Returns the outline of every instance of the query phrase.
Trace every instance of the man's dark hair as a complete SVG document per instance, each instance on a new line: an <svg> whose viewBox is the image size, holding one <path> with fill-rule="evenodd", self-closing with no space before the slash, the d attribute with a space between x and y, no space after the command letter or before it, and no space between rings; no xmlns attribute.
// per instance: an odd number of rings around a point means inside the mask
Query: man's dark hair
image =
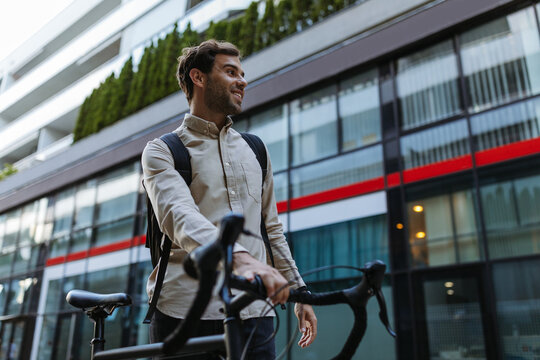
<svg viewBox="0 0 540 360"><path fill-rule="evenodd" d="M178 58L178 66L176 75L180 86L186 96L188 103L190 103L193 95L193 89L194 85L189 75L191 69L196 68L206 74L210 73L214 64L216 54L222 54L236 56L240 56L240 52L235 45L228 42L211 39L201 43L200 45L191 47L184 48L182 51L182 55Z"/></svg>

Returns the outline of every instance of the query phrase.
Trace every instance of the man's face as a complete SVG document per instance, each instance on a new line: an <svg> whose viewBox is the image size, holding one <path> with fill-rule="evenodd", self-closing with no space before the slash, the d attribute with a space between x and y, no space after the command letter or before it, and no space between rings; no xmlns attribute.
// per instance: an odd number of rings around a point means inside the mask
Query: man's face
<svg viewBox="0 0 540 360"><path fill-rule="evenodd" d="M222 54L218 54L215 58L214 65L207 77L208 81L205 90L205 94L204 98L205 104L212 111L226 115L235 115L241 113L241 107L244 95L244 90L247 85L239 58L235 56Z"/></svg>

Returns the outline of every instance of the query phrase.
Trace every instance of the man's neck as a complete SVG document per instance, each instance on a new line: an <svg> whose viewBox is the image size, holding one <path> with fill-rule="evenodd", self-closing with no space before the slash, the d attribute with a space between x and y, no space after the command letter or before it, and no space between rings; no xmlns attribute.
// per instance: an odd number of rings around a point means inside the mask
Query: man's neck
<svg viewBox="0 0 540 360"><path fill-rule="evenodd" d="M227 117L226 115L219 113L217 113L213 112L206 108L207 109L199 109L195 107L191 106L190 113L193 115L208 121L215 123L217 127L220 131L226 123Z"/></svg>

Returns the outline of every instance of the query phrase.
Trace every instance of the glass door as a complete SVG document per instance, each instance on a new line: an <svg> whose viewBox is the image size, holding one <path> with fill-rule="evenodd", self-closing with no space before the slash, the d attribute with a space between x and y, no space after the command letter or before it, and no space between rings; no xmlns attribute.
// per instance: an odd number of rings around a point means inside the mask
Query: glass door
<svg viewBox="0 0 540 360"><path fill-rule="evenodd" d="M457 269L453 269L448 271L417 274L415 283L418 318L424 320L419 323L418 330L419 339L426 340L418 342L420 358L433 360L452 359L489 359L491 352L485 340L491 337L486 335L486 327L487 315L480 275L481 271L476 271Z"/></svg>

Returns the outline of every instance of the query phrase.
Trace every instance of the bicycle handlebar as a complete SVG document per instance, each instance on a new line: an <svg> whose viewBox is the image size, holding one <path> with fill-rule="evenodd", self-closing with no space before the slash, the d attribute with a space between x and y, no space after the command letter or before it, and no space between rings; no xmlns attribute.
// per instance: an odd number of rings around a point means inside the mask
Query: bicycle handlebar
<svg viewBox="0 0 540 360"><path fill-rule="evenodd" d="M232 274L232 248L243 228L244 219L241 215L231 214L224 217L221 224L220 236L215 242L202 246L191 252L184 262L184 267L188 275L199 279L200 283L196 297L185 319L177 329L165 339L163 346L163 354L173 354L182 348L192 333L195 333L201 316L204 312L212 296L212 290L215 285L217 277L217 268L220 260L224 258L225 276L221 294L225 293L224 288L236 288L245 292L236 297L230 305L234 308L241 309L256 300L266 298L266 290L262 281L258 276L252 281ZM367 315L366 306L369 298L375 295L380 309L379 318L391 336L396 337L389 324L385 301L381 288L386 266L382 261L377 260L366 264L363 270L364 274L360 283L349 289L323 293L313 293L291 290L288 301L314 305L330 305L342 303L348 304L352 309L355 318L353 328L341 352L332 359L341 360L350 359L364 336L367 325Z"/></svg>

